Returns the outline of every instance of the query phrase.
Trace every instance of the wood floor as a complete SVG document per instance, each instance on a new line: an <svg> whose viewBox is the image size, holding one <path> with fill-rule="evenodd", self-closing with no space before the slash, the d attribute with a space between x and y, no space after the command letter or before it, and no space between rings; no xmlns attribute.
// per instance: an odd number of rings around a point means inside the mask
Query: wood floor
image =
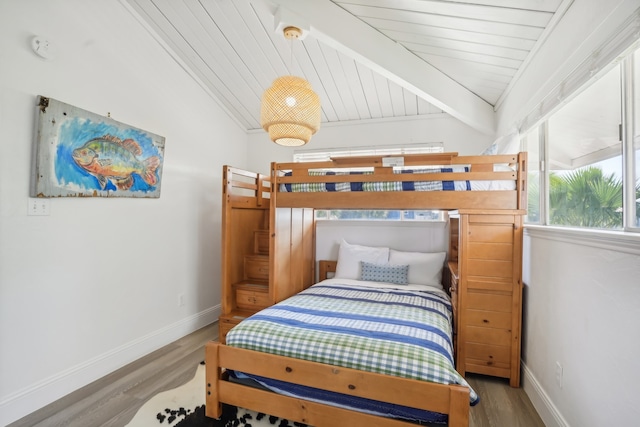
<svg viewBox="0 0 640 427"><path fill-rule="evenodd" d="M213 324L197 331L55 402L11 424L6 427L99 427L121 427L127 424L143 404L157 393L182 385L192 378L199 362L204 360L204 343L217 337L217 324ZM522 388L515 389L510 387L507 380L470 375L466 378L480 396L481 402L470 410L470 427L545 427Z"/></svg>

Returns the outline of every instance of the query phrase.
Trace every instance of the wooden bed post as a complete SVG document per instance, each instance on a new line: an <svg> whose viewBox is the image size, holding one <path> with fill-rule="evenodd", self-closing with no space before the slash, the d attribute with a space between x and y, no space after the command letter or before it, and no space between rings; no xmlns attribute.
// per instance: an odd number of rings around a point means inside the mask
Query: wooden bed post
<svg viewBox="0 0 640 427"><path fill-rule="evenodd" d="M221 343L211 341L206 344L205 349L206 381L206 397L205 416L212 418L219 419L222 414L222 405L219 399L219 384L220 376L219 357L218 350Z"/></svg>
<svg viewBox="0 0 640 427"><path fill-rule="evenodd" d="M456 386L450 388L449 409L448 427L469 427L469 389L461 386Z"/></svg>
<svg viewBox="0 0 640 427"><path fill-rule="evenodd" d="M516 184L519 191L520 197L518 201L518 209L522 210L526 210L528 207L528 184L527 180L528 176L527 163L527 152L521 152L518 156L518 178Z"/></svg>

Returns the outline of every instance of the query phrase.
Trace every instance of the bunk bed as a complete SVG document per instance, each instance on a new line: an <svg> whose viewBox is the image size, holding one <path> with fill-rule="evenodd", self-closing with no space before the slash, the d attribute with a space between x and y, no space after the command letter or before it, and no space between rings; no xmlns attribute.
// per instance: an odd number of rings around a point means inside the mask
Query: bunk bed
<svg viewBox="0 0 640 427"><path fill-rule="evenodd" d="M372 156L333 158L329 161L302 163L272 163L271 179L273 183L272 196L276 207L303 207L321 209L447 209L524 209L526 205L526 154L479 156L459 156L455 153L439 153L435 154L396 156ZM371 192L384 192L383 197L371 197Z"/></svg>
<svg viewBox="0 0 640 427"><path fill-rule="evenodd" d="M315 227L309 225L309 210L320 209L418 209L457 210L481 222L496 223L495 217L522 217L526 203L526 154L487 156L459 156L455 153L440 153L432 155L380 156L336 158L326 162L300 163L272 163L270 180L269 243L269 274L266 287L266 305L275 304L314 286L316 261L309 249ZM344 395L447 415L448 426L468 426L470 402L474 402L473 393L467 386L453 383L445 384L356 369L227 345L222 342L211 342L206 345L207 386L206 409L208 417L217 418L221 415L221 404L225 403L247 408L318 427L334 425L338 418L342 425L396 427L408 425L406 420L380 416L268 391L230 380L230 373L236 372ZM445 290L451 294L453 316L467 305L459 298L465 286L456 279L446 282ZM334 261L319 263L320 279L337 266ZM518 345L509 347L511 354L519 356L519 323L514 335ZM448 258L458 257L458 244L452 240ZM513 372L515 365L498 372L490 360L488 373ZM464 375L466 359L457 358L459 374ZM462 267L460 273L473 277L473 267ZM513 305L520 302L519 292L512 292ZM225 200L231 200L229 185L225 184ZM458 342L466 334L457 324ZM475 355L471 355L467 365L472 369ZM374 196L368 190L385 192ZM233 287L223 284L223 293ZM232 305L234 297L225 297ZM514 267L514 277L521 273ZM233 222L229 217L222 222Z"/></svg>

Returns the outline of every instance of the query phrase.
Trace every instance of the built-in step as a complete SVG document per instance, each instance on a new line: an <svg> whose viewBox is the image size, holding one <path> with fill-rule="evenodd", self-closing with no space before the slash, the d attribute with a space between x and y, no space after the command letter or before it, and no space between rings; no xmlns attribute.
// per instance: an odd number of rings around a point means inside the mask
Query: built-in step
<svg viewBox="0 0 640 427"><path fill-rule="evenodd" d="M246 280L269 281L269 255L245 255L244 260L244 275Z"/></svg>
<svg viewBox="0 0 640 427"><path fill-rule="evenodd" d="M268 255L269 251L269 234L268 230L256 230L254 233L254 253L262 255Z"/></svg>
<svg viewBox="0 0 640 427"><path fill-rule="evenodd" d="M243 281L234 285L236 300L236 307L241 310L258 311L269 306L268 284Z"/></svg>

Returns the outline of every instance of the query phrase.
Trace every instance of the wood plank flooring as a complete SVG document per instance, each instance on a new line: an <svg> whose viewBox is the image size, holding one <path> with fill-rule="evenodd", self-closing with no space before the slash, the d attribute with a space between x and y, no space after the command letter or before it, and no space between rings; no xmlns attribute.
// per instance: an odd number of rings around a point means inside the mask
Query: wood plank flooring
<svg viewBox="0 0 640 427"><path fill-rule="evenodd" d="M210 340L217 338L218 329L216 324L212 324L154 352L110 374L11 424L6 427L122 427L130 421L141 406L157 393L180 386L192 378L199 362L204 360L204 344ZM515 389L510 387L507 380L469 374L467 380L480 396L481 402L470 410L470 427L545 427L522 388Z"/></svg>

